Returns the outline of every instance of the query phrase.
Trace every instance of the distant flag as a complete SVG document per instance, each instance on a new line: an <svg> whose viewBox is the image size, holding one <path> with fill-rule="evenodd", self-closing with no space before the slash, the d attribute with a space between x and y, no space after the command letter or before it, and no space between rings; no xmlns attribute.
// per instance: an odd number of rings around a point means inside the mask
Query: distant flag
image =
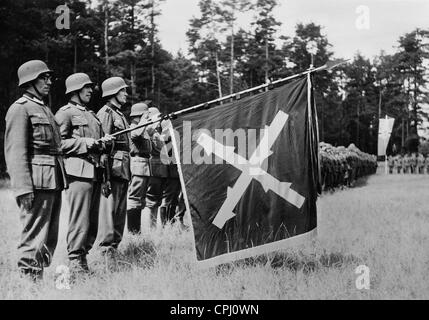
<svg viewBox="0 0 429 320"><path fill-rule="evenodd" d="M201 266L212 266L292 246L309 239L316 234L317 220L317 210L316 203L319 185L317 115L313 100L311 76L307 75L276 89L200 111L179 116L171 122L176 133L173 142L176 155L180 161L179 169L186 205L191 214L197 260Z"/></svg>
<svg viewBox="0 0 429 320"><path fill-rule="evenodd" d="M383 119L379 119L379 123L378 144L378 156L384 156L386 155L387 147L389 143L390 137L392 132L395 119L387 116Z"/></svg>

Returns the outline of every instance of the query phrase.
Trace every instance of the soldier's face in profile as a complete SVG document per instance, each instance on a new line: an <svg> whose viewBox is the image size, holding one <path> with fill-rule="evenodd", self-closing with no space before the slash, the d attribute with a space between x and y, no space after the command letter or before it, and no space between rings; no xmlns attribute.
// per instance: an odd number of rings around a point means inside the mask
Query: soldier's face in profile
<svg viewBox="0 0 429 320"><path fill-rule="evenodd" d="M127 97L128 95L126 89L124 88L125 89L121 89L118 93L116 97L118 101L121 105L125 104L127 101Z"/></svg>
<svg viewBox="0 0 429 320"><path fill-rule="evenodd" d="M138 124L140 122L141 118L140 116L134 116L130 118L132 124Z"/></svg>
<svg viewBox="0 0 429 320"><path fill-rule="evenodd" d="M90 102L92 95L93 91L93 87L90 85L88 85L83 87L79 94L80 94L80 97L83 103L87 104Z"/></svg>
<svg viewBox="0 0 429 320"><path fill-rule="evenodd" d="M39 93L43 96L41 97L46 97L49 93L52 83L52 79L50 74L42 74L34 81L34 85Z"/></svg>

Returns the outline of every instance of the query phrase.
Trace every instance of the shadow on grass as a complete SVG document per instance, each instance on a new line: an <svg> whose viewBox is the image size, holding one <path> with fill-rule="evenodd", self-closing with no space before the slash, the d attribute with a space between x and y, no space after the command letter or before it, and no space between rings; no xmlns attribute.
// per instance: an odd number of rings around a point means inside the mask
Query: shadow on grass
<svg viewBox="0 0 429 320"><path fill-rule="evenodd" d="M368 185L368 180L370 176L364 176L366 177L362 177L355 181L353 186L351 187L354 188L359 188L364 187Z"/></svg>
<svg viewBox="0 0 429 320"><path fill-rule="evenodd" d="M157 254L154 243L151 241L143 239L139 239L138 241L132 241L127 244L120 252L118 259L118 263L122 265L122 269L131 269L134 267L144 268L144 269L153 267Z"/></svg>
<svg viewBox="0 0 429 320"><path fill-rule="evenodd" d="M234 263L219 265L216 269L216 275L229 275L237 268L260 267L270 267L273 269L284 269L294 272L301 271L306 274L317 271L323 268L338 269L349 264L358 264L360 259L352 255L345 255L341 253L324 253L320 255L310 254L312 255L307 255L295 253L279 253L268 255L263 255L234 262Z"/></svg>
<svg viewBox="0 0 429 320"><path fill-rule="evenodd" d="M369 180L370 176L364 176L353 182L352 183L350 186L337 186L336 188L324 189L321 196L333 194L339 191L344 190L352 190L358 188L366 187L368 184L368 178Z"/></svg>
<svg viewBox="0 0 429 320"><path fill-rule="evenodd" d="M341 268L346 265L350 264L354 264L358 263L359 259L352 255L345 255L341 253L328 253L324 252L322 255L317 255L287 254L288 253L276 254L271 261L271 267L278 269L278 268L287 269L294 272L298 271L302 271L306 273L314 272L323 268L337 269Z"/></svg>

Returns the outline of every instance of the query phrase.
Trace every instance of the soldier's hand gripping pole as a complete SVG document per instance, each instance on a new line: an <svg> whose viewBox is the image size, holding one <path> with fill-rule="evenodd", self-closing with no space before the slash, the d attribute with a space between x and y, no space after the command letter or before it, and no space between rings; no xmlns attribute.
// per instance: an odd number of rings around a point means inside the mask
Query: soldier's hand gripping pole
<svg viewBox="0 0 429 320"><path fill-rule="evenodd" d="M160 114L157 118L153 120L149 120L149 121L131 128L125 129L114 133L110 135L109 136L114 138L123 134L125 134L139 129L145 127L162 121L170 118L172 116L170 115L162 115Z"/></svg>

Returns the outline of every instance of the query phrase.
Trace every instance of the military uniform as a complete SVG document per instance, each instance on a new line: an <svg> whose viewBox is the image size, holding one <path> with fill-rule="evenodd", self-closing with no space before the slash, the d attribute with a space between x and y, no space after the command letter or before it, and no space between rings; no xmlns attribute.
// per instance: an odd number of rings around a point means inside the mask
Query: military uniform
<svg viewBox="0 0 429 320"><path fill-rule="evenodd" d="M387 158L389 170L389 174L393 174L394 168L394 157L391 155Z"/></svg>
<svg viewBox="0 0 429 320"><path fill-rule="evenodd" d="M404 172L404 174L408 174L410 169L410 158L406 153L403 158Z"/></svg>
<svg viewBox="0 0 429 320"><path fill-rule="evenodd" d="M59 110L55 116L61 127L62 147L65 157L65 167L69 182L69 188L66 192L66 195L70 209L69 218L69 225L67 237L67 245L68 255L70 260L81 260L85 265L88 252L92 247L97 236L98 224L98 214L101 191L100 156L102 150L101 145L97 148L88 149L87 144L87 138L91 138L97 140L104 136L101 124L94 112L75 102L71 102Z"/></svg>
<svg viewBox="0 0 429 320"><path fill-rule="evenodd" d="M423 155L419 153L417 158L418 172L419 174L423 174L424 173L424 169L425 163L424 165L425 159Z"/></svg>
<svg viewBox="0 0 429 320"><path fill-rule="evenodd" d="M24 272L39 274L43 273L43 268L49 266L57 244L59 220L61 205L61 191L67 187L67 183L63 160L61 154L61 138L59 128L51 111L43 102L33 95L26 93L11 106L6 115L5 148L6 161L15 197L34 193L33 207L28 212L20 203L20 220L23 227L19 247L18 267Z"/></svg>
<svg viewBox="0 0 429 320"><path fill-rule="evenodd" d="M151 137L152 147L150 162L151 176L149 180L146 196L146 207L152 210L159 207L161 219L163 225L174 218L177 204L177 200L180 192L180 182L176 164L171 163L169 164L164 163L166 159L161 159L161 151L164 147L166 142L159 132L160 124L152 126L153 133ZM164 132L163 136L168 137L168 133ZM167 124L164 128L168 128Z"/></svg>
<svg viewBox="0 0 429 320"><path fill-rule="evenodd" d="M417 172L417 158L415 153L412 153L411 157L410 158L410 162L411 172L412 174L416 174Z"/></svg>
<svg viewBox="0 0 429 320"><path fill-rule="evenodd" d="M118 136L113 144L113 149L110 156L109 166L111 170L111 194L107 198L102 196L100 201L99 216L99 230L98 230L101 247L106 249L117 248L122 239L125 225L127 205L127 195L128 183L131 177L130 166L130 138L129 134L124 134ZM102 127L105 134L112 134L129 128L126 118L120 110L111 103L108 103L100 109L97 115L102 124Z"/></svg>
<svg viewBox="0 0 429 320"><path fill-rule="evenodd" d="M429 173L429 154L427 154L425 160L424 164L425 162L426 172L428 175Z"/></svg>
<svg viewBox="0 0 429 320"><path fill-rule="evenodd" d="M182 191L181 191L178 198L177 203L177 212L176 216L177 220L181 223L182 226L184 226L184 217L186 212L186 208L184 199L184 195Z"/></svg>
<svg viewBox="0 0 429 320"><path fill-rule="evenodd" d="M146 195L150 174L149 158L150 158L152 146L150 138L147 134L146 129L142 128L143 129L138 129L131 132L131 174L132 176L128 191L127 214L127 225L130 232L136 233L140 232L141 226L141 210L144 208ZM131 128L135 127L137 125L132 123Z"/></svg>
<svg viewBox="0 0 429 320"><path fill-rule="evenodd" d="M400 174L402 169L403 164L403 160L401 156L401 154L400 156L399 154L394 157L394 165L397 171L397 174Z"/></svg>

